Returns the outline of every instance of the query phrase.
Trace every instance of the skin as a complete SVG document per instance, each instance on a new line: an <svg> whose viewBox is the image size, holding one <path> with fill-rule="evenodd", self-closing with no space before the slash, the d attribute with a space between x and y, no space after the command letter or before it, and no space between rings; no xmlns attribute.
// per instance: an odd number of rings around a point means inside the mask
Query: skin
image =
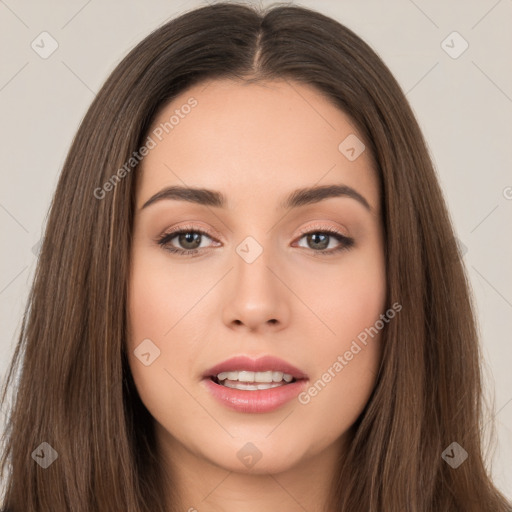
<svg viewBox="0 0 512 512"><path fill-rule="evenodd" d="M358 334L374 324L385 311L386 284L383 233L378 182L368 149L352 162L337 147L351 133L362 139L348 117L311 86L293 82L277 81L254 84L222 80L195 85L168 104L155 119L153 128L164 122L192 96L199 103L147 154L137 172L136 208L128 302L130 366L140 397L155 420L159 451L178 491L182 510L251 512L264 510L323 511L338 458L347 448L349 429L360 415L373 389L381 355L380 331L307 405L294 399L275 411L266 413L242 413L227 408L211 396L202 383L202 374L216 364L238 354L255 358L267 354L282 358L306 373L312 386L347 351ZM343 183L359 192L369 203L371 211L351 197L333 197L288 211L277 208L282 199L296 188ZM141 208L152 195L169 185L201 187L220 191L229 199L226 209L186 202L166 199ZM182 256L168 252L155 241L174 227L190 225L197 229L210 229L215 236L202 236L200 256ZM300 229L322 233L322 229L336 228L355 241L351 248L324 256ZM240 257L235 248L249 235L258 241L264 252L250 264ZM133 353L143 339L149 339L160 349L160 355L147 367ZM250 441L263 455L252 468L245 467L236 453ZM193 245L176 237L168 244L185 250ZM341 244L332 236L325 251Z"/></svg>

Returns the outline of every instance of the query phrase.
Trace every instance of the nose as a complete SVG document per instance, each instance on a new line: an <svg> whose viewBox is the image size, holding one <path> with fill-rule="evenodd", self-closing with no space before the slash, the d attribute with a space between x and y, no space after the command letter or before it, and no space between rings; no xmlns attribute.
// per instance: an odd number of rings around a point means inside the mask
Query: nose
<svg viewBox="0 0 512 512"><path fill-rule="evenodd" d="M285 328L288 324L290 316L290 306L289 302L291 294L285 283L286 279L276 262L269 250L264 250L252 263L235 253L234 266L227 279L223 292L222 314L224 324L233 329L255 331L277 331Z"/></svg>

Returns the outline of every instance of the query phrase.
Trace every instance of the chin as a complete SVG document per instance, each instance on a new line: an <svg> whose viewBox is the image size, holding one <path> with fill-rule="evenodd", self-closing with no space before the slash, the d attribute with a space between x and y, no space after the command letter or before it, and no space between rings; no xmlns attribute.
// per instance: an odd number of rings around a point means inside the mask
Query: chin
<svg viewBox="0 0 512 512"><path fill-rule="evenodd" d="M273 440L265 439L267 433L259 437L255 436L251 442L249 436L245 436L243 441L232 439L226 444L216 444L217 451L213 452L209 451L198 454L208 460L213 464L226 470L241 474L260 475L281 473L291 469L300 464L305 455L298 447L302 444L298 439L296 443L291 442L285 447L277 437ZM207 442L211 443L216 442L210 438Z"/></svg>

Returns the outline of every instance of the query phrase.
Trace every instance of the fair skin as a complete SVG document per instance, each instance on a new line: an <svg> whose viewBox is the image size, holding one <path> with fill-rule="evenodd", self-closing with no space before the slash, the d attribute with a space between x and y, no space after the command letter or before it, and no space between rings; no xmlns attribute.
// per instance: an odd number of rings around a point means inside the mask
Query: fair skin
<svg viewBox="0 0 512 512"><path fill-rule="evenodd" d="M385 310L386 285L383 232L377 179L368 149L351 162L337 147L351 133L362 139L348 117L310 86L282 81L251 84L218 79L185 91L159 112L152 129L166 121L193 96L198 104L147 154L137 172L136 206L128 303L129 332L128 347L130 366L140 397L155 420L158 447L184 510L239 512L274 510L324 512L332 476L337 471L337 459L346 449L348 431L363 410L374 387L381 355L380 332L306 404L294 398L271 412L246 412L233 410L216 400L204 385L203 372L232 356L244 355L254 359L266 354L279 357L307 374L302 391L314 385L365 328L372 326ZM294 189L324 185L346 185L365 198L369 208L353 197L343 195L285 210L279 205ZM173 185L219 190L228 199L225 208L166 198L142 207L156 192ZM193 255L173 254L157 243L157 237L183 226L209 231L210 235L197 235L199 252ZM235 250L248 235L257 241L263 252L250 264ZM133 352L147 338L160 350L160 355L146 367ZM251 468L245 465L237 454L250 441L262 456ZM167 247L184 250L193 248L193 235L168 237ZM321 237L331 228L354 240L345 250L325 254L345 244L332 235ZM320 233L310 238L300 231Z"/></svg>

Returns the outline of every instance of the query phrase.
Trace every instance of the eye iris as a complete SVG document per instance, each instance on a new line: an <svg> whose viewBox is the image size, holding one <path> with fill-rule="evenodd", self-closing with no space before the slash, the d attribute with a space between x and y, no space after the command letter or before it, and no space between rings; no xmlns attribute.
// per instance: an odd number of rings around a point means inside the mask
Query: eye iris
<svg viewBox="0 0 512 512"><path fill-rule="evenodd" d="M179 243L182 244L186 244L182 246L186 249L195 249L200 246L201 240L201 234L199 233L187 232L188 233L183 233L179 235ZM192 244L192 246L187 246L188 242Z"/></svg>
<svg viewBox="0 0 512 512"><path fill-rule="evenodd" d="M313 248L318 249L324 249L328 247L328 245L329 235L320 233L313 233L308 235L307 234L308 239L308 243L312 241L313 241ZM319 238L323 238L323 239L320 243L320 245L317 244Z"/></svg>

